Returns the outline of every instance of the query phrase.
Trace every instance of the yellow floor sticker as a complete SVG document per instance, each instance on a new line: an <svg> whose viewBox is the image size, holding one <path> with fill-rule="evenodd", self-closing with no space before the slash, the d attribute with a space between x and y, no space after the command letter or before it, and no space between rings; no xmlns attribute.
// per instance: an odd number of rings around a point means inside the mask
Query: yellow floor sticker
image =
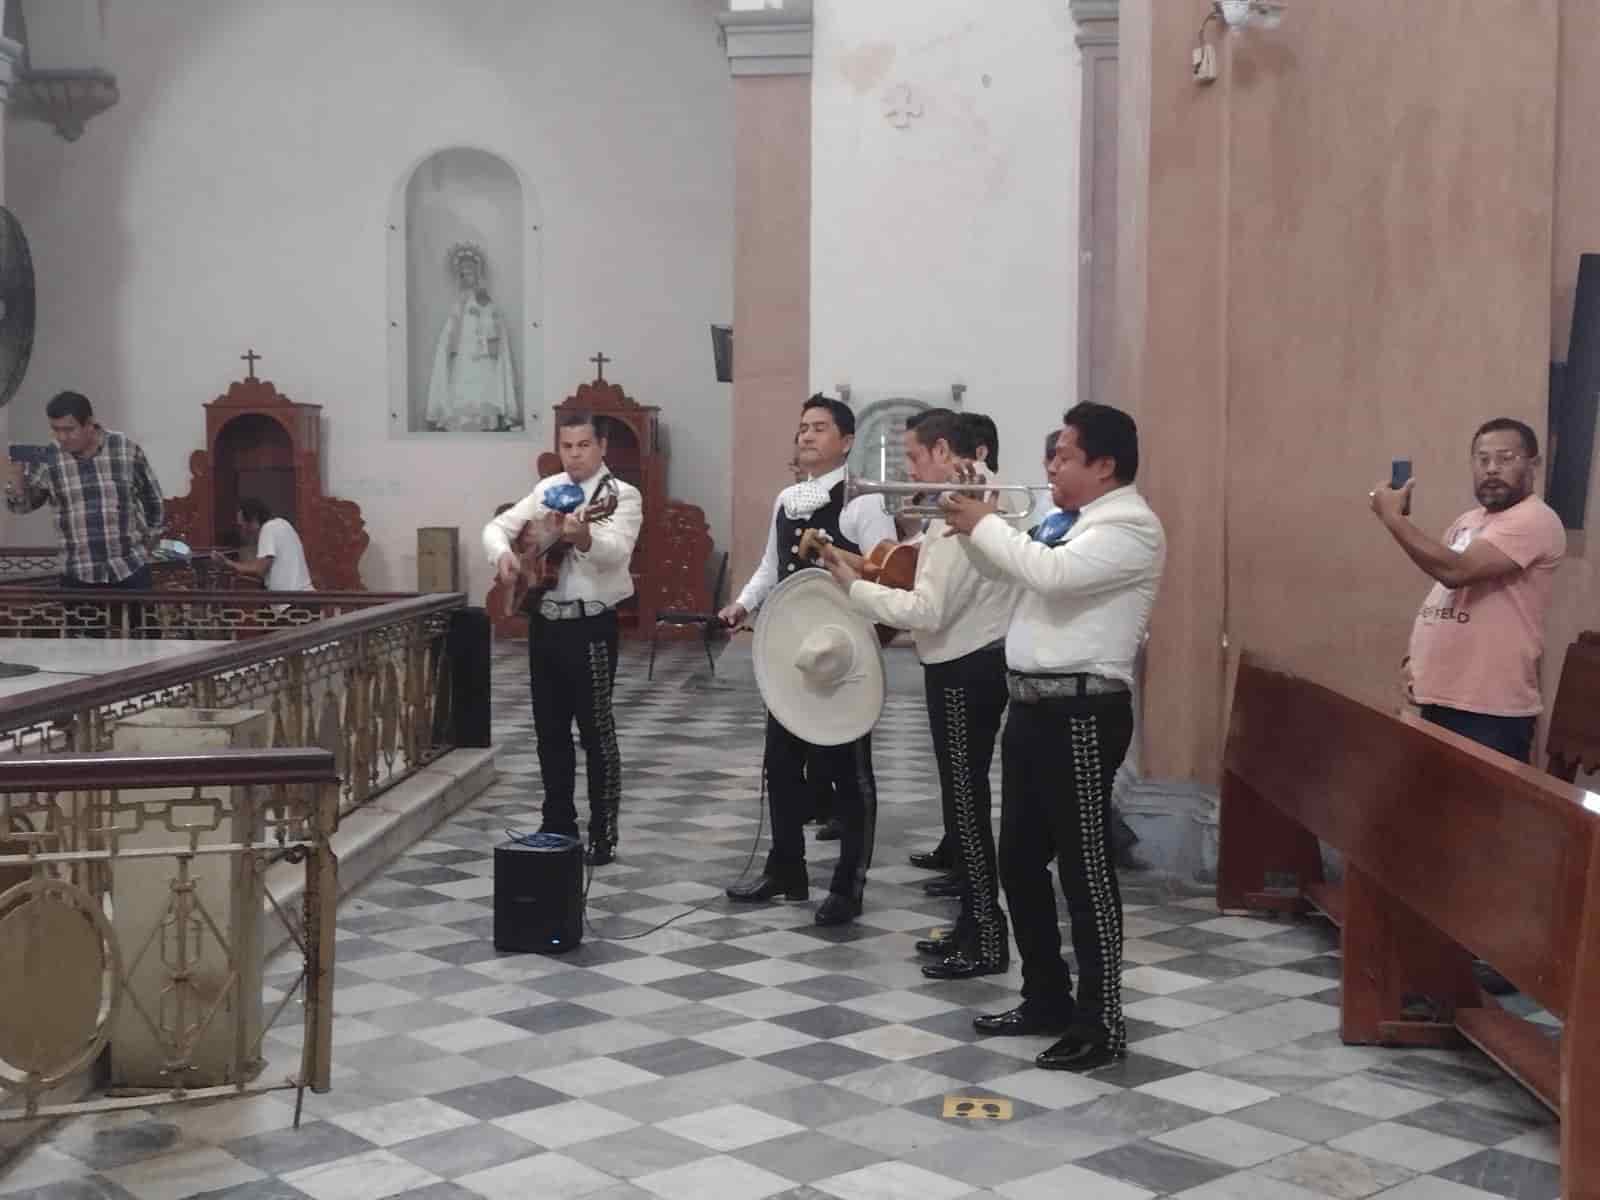
<svg viewBox="0 0 1600 1200"><path fill-rule="evenodd" d="M945 1097L942 1116L946 1118L985 1120L1010 1120L1013 1116L1013 1101L991 1097L970 1097L950 1095Z"/></svg>

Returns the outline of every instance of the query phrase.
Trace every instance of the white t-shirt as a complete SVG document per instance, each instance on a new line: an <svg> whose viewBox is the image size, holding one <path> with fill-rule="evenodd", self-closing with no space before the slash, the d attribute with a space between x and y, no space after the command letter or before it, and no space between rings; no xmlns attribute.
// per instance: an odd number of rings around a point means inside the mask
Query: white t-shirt
<svg viewBox="0 0 1600 1200"><path fill-rule="evenodd" d="M265 579L266 589L274 591L314 591L301 540L290 523L281 518L272 518L262 525L258 535L256 553L258 558L273 558Z"/></svg>

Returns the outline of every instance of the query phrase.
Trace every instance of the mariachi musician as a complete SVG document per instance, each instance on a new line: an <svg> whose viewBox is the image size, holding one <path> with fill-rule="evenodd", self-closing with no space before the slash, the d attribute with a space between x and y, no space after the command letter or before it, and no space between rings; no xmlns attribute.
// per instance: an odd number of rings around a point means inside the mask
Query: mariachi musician
<svg viewBox="0 0 1600 1200"><path fill-rule="evenodd" d="M804 775L808 763L832 781L841 829L839 858L827 898L818 907L814 918L819 925L839 925L859 916L875 831L876 796L869 731L838 746L809 743L769 713L764 757L773 826L772 845L760 878L728 888L728 896L736 901L805 900L809 893L803 826L810 802ZM795 459L810 478L779 493L763 559L735 602L721 611L723 623L737 628L783 580L808 567L800 555L801 533L809 528L824 532L842 549L858 552L895 537L894 525L879 497L864 497L844 503L845 464L854 439L855 415L844 402L817 394L805 401L801 412Z"/></svg>
<svg viewBox="0 0 1600 1200"><path fill-rule="evenodd" d="M629 564L643 519L639 490L612 474L604 462L607 444L592 415L571 410L558 416L558 448L564 471L542 479L528 496L490 521L483 530L483 544L500 586L512 586L531 575L538 576L528 596L530 686L538 754L544 789L541 832L578 836L575 796L576 759L570 728L575 718L586 757L590 813L587 858L593 866L612 862L617 844L622 770L611 703L618 650L617 605L634 593ZM523 553L513 548L525 536Z"/></svg>
<svg viewBox="0 0 1600 1200"><path fill-rule="evenodd" d="M999 904L989 778L995 745L1008 699L1004 643L1019 592L1009 580L987 578L974 567L957 541L944 536L944 522L935 518L925 531L911 589L901 590L866 580L844 557L828 556L827 568L848 592L851 607L879 624L910 631L925 672L925 697L938 771L944 820L962 874L961 914L952 933L917 942L918 950L937 957L922 968L928 978L953 979L1005 972L1009 965L1009 933ZM913 481L929 485L955 482L970 473L977 449L973 425L965 415L947 411L931 413L913 427L907 439L908 464Z"/></svg>

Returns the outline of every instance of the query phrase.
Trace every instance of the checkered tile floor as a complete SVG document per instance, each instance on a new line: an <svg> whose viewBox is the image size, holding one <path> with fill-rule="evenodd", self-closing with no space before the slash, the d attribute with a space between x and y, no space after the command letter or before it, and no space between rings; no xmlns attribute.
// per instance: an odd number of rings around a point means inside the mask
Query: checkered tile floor
<svg viewBox="0 0 1600 1200"><path fill-rule="evenodd" d="M894 695L874 742L882 804L877 859L859 924L821 931L806 905L732 909L719 893L745 866L756 830L762 708L746 683L708 678L692 645L666 651L649 685L636 647L627 647L617 689L626 783L619 862L595 873L590 911L601 934L563 958L497 955L491 945L489 848L510 828L536 827L537 773L518 647L498 658L495 696L502 780L341 908L333 1090L308 1099L305 1126L291 1131L292 1094L69 1121L0 1178L5 1197L182 1199L199 1195L324 1200L422 1199L754 1200L758 1197L947 1200L959 1197L1239 1200L1550 1198L1558 1196L1557 1132L1548 1115L1476 1054L1343 1047L1336 1036L1334 937L1324 925L1219 917L1208 899L1128 877L1126 998L1133 1052L1123 1065L1086 1077L1036 1071L1030 1059L1049 1039L977 1039L970 1015L1011 1005L1017 978L931 984L920 975L912 937L953 917L954 903L925 899L904 856L938 837L930 751L920 697ZM948 1095L1010 1100L1010 1120L944 1119ZM268 1039L283 1068L294 1062L296 1009ZM708 907L638 941L612 941L705 901ZM827 846L812 859L814 894L826 888Z"/></svg>

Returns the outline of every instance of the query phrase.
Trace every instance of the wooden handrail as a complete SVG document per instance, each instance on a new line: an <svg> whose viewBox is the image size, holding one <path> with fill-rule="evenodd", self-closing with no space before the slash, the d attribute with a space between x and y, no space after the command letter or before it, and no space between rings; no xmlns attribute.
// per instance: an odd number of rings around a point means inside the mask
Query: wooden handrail
<svg viewBox="0 0 1600 1200"><path fill-rule="evenodd" d="M175 687L200 677L238 670L355 635L467 606L465 593L442 593L422 596L415 595L295 628L274 631L243 642L220 642L214 647L119 671L114 674L36 689L0 707L0 732L59 720L107 703ZM93 593L99 603L108 593ZM86 593L74 593L80 601Z"/></svg>
<svg viewBox="0 0 1600 1200"><path fill-rule="evenodd" d="M337 784L340 780L333 752L319 748L278 748L270 749L229 749L203 754L67 754L31 757L0 758L0 793L35 791L70 791L109 788L131 788L311 784Z"/></svg>

